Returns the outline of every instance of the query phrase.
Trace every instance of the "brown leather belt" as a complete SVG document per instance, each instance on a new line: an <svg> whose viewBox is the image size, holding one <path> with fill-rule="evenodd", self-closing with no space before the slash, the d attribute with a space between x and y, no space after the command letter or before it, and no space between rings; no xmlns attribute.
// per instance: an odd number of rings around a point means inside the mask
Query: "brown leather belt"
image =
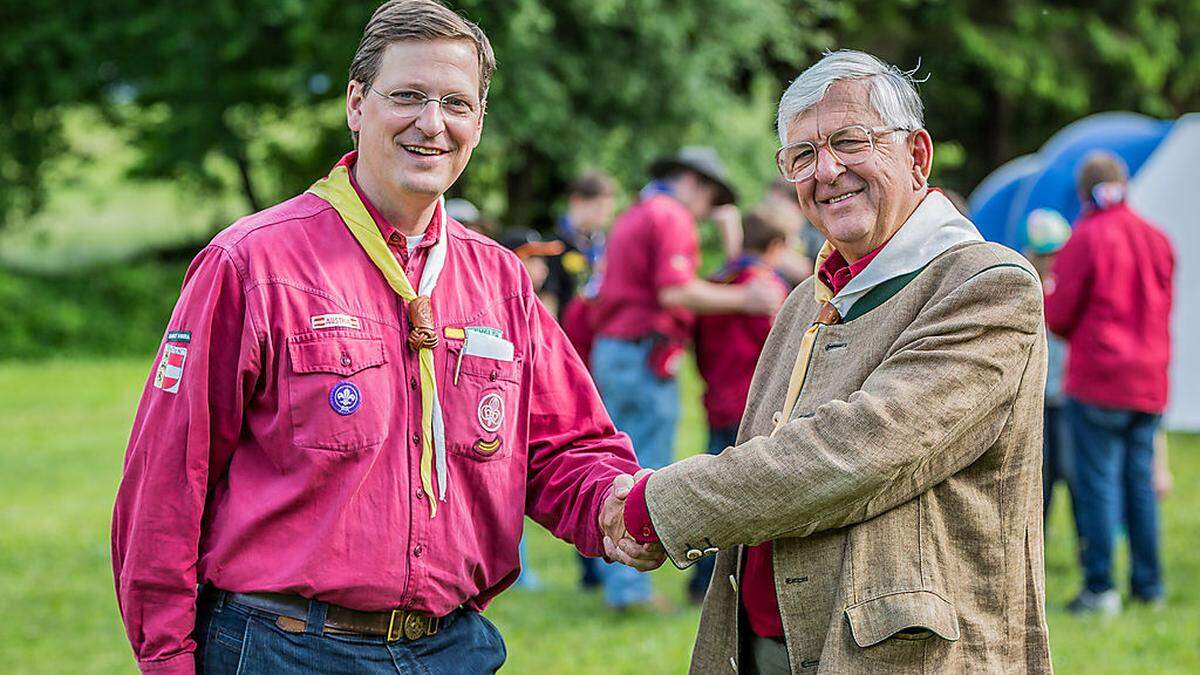
<svg viewBox="0 0 1200 675"><path fill-rule="evenodd" d="M381 612L359 611L328 603L323 632L346 633L385 637L389 642L401 639L416 640L438 632L442 618L417 612L400 609ZM237 593L221 591L224 600L279 616L277 625L288 632L303 632L306 628L310 600L296 595L276 593Z"/></svg>

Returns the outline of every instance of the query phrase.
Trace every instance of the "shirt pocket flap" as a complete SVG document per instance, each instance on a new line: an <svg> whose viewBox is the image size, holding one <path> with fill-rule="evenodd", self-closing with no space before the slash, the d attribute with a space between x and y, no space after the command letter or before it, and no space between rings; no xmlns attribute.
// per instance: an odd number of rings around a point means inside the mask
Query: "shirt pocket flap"
<svg viewBox="0 0 1200 675"><path fill-rule="evenodd" d="M861 602L846 608L845 613L850 624L852 636L858 646L864 648L879 644L906 629L926 629L949 641L957 641L960 636L957 613L953 605L934 592L919 590L891 594Z"/></svg>
<svg viewBox="0 0 1200 675"><path fill-rule="evenodd" d="M379 366L387 363L384 342L381 338L345 335L336 335L306 333L289 338L288 350L293 371L297 373L329 373L345 376L349 376L368 368Z"/></svg>

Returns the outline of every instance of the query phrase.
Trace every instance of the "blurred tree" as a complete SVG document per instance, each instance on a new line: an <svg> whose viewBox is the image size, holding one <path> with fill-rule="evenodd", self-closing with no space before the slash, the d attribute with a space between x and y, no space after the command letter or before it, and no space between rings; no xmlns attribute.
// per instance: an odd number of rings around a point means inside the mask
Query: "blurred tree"
<svg viewBox="0 0 1200 675"><path fill-rule="evenodd" d="M939 154L937 178L963 192L1000 162L1035 148L1059 127L1089 112L1118 108L1171 117L1200 105L1200 4L1192 0L1135 0L1096 2L1009 0L845 0L460 0L450 4L481 24L492 39L499 61L482 145L454 192L469 197L508 224L544 225L563 184L583 166L606 167L631 187L640 186L648 160L688 142L717 145L743 193L753 198L772 175L773 111L782 87L825 48L857 47L932 76L922 87L932 134L949 152ZM58 119L66 105L98 105L143 153L135 175L173 179L211 191L233 185L254 210L301 190L350 147L341 104L350 59L373 5L319 0L186 0L148 5L130 0L111 0L102 7L83 0L0 0L0 224L37 207L46 163L63 150Z"/></svg>

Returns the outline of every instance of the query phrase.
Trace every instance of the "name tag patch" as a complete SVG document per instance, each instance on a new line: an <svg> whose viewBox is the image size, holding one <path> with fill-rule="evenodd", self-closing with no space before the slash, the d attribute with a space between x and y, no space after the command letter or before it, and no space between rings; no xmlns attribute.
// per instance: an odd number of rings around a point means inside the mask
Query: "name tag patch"
<svg viewBox="0 0 1200 675"><path fill-rule="evenodd" d="M315 315L310 317L310 324L313 329L344 328L361 329L361 323L358 317L342 314L324 314L322 315Z"/></svg>
<svg viewBox="0 0 1200 675"><path fill-rule="evenodd" d="M179 388L187 355L187 348L173 344L165 344L163 350L163 354L155 373L154 386L168 393L177 393Z"/></svg>

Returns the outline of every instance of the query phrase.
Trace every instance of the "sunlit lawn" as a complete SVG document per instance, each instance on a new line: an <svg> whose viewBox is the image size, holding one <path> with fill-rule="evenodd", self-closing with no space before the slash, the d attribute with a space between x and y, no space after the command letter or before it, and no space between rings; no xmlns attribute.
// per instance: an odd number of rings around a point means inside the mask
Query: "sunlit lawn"
<svg viewBox="0 0 1200 675"><path fill-rule="evenodd" d="M132 657L117 616L109 564L108 537L111 506L134 406L149 363L137 360L78 360L0 366L0 671L19 673L87 673L134 672ZM1048 539L1047 568L1052 645L1059 672L1200 672L1200 547L1200 437L1173 436L1171 454L1176 480L1175 493L1163 503L1165 560L1170 602L1164 610L1133 609L1114 619L1075 619L1060 610L1076 589L1079 576L1072 561L1074 546L1063 500L1059 500ZM531 525L528 540L530 564L543 583L542 591L509 590L487 612L502 629L509 649L508 673L683 673L697 623L697 612L688 608L669 616L609 614L597 593L576 591L577 566L571 549ZM704 434L695 404L687 408L677 452L688 455L701 447ZM681 605L684 574L668 568L653 575L658 589Z"/></svg>

